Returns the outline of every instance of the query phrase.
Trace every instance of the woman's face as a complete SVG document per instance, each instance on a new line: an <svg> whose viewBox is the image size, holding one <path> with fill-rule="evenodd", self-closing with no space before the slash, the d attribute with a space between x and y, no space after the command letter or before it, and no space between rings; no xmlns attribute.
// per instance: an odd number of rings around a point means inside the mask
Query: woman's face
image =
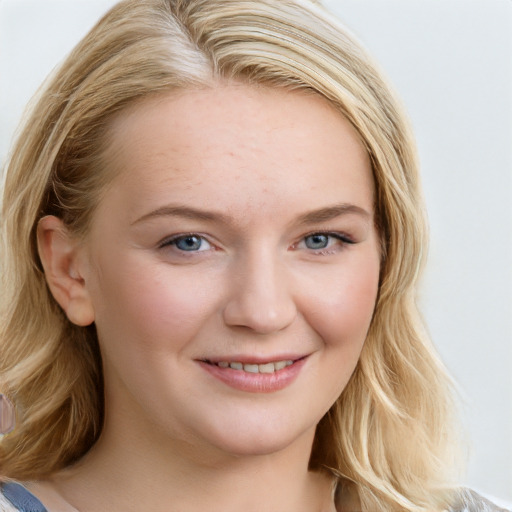
<svg viewBox="0 0 512 512"><path fill-rule="evenodd" d="M156 429L177 440L238 455L272 453L313 434L317 423L343 391L357 363L373 313L379 278L379 243L373 220L374 187L369 159L351 126L320 96L263 87L220 84L216 87L171 94L141 103L124 114L113 124L110 154L117 174L95 213L86 243L81 271L94 314L104 364L107 424L117 429Z"/></svg>

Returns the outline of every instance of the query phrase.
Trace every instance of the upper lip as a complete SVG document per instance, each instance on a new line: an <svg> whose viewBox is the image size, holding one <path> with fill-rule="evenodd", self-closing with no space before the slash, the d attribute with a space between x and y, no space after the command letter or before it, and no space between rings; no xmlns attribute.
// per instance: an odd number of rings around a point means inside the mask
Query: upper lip
<svg viewBox="0 0 512 512"><path fill-rule="evenodd" d="M295 361L306 358L309 354L293 354L289 353L287 354L281 354L265 356L255 355L233 355L225 356L205 357L197 359L199 361L217 364L220 362L239 362L243 364L262 364L280 361Z"/></svg>

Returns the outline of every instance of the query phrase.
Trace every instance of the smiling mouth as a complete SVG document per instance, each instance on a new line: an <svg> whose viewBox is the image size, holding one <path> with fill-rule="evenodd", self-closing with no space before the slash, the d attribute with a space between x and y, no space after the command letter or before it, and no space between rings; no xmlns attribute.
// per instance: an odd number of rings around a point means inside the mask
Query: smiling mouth
<svg viewBox="0 0 512 512"><path fill-rule="evenodd" d="M243 392L256 393L271 393L282 390L292 384L304 367L309 355L300 356L284 355L277 356L275 360L259 359L233 355L233 361L225 358L197 360L201 367L212 376L230 387Z"/></svg>
<svg viewBox="0 0 512 512"><path fill-rule="evenodd" d="M243 372L257 374L272 374L293 365L296 361L293 360L283 360L259 364L253 363L244 363L237 361L224 361L214 362L207 360L202 361L212 366L216 366L223 369L230 369ZM303 359L303 358L297 359L297 361Z"/></svg>

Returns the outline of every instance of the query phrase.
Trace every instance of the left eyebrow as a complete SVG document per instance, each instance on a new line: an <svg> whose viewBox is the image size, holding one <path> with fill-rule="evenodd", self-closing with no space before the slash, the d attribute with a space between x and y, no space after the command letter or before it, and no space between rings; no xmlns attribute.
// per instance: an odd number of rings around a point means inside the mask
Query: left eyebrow
<svg viewBox="0 0 512 512"><path fill-rule="evenodd" d="M342 204L335 205L308 212L300 216L297 221L300 225L325 222L331 220L343 215L351 214L355 214L364 218L365 221L369 221L372 216L368 211L358 206L351 204L342 203Z"/></svg>

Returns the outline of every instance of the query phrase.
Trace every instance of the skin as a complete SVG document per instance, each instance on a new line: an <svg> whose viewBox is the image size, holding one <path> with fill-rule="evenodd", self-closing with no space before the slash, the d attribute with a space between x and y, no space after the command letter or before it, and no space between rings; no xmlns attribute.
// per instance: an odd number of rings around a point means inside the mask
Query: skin
<svg viewBox="0 0 512 512"><path fill-rule="evenodd" d="M80 242L68 234L59 219L47 216L40 222L38 234L40 253L51 290L72 322L82 325L96 323L104 366L106 402L105 426L99 441L78 465L31 488L55 510L105 511L140 510L191 512L202 510L334 511L329 478L307 470L316 425L344 389L357 363L372 316L377 293L380 261L379 242L373 219L374 187L369 158L351 125L318 95L237 84L216 84L211 87L152 98L130 108L112 123L111 168L117 173L94 215L90 233ZM213 376L203 361L274 361L301 358L300 368L283 390L244 390L233 387Z"/></svg>

